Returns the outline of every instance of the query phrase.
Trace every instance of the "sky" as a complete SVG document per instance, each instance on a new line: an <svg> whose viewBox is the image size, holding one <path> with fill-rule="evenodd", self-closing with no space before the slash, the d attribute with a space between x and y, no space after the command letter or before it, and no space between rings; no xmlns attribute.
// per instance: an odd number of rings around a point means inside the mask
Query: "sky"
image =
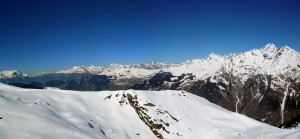
<svg viewBox="0 0 300 139"><path fill-rule="evenodd" d="M279 47L286 45L300 52L300 0L294 0L170 0L52 0L2 0L0 4L0 71L5 70L18 69L26 73L31 73L44 71L48 72L71 68L76 65L108 65L112 63L127 64L141 63L155 61L176 63L197 58L205 58L208 54L213 53L222 55L237 52L260 48L269 43L273 43Z"/></svg>

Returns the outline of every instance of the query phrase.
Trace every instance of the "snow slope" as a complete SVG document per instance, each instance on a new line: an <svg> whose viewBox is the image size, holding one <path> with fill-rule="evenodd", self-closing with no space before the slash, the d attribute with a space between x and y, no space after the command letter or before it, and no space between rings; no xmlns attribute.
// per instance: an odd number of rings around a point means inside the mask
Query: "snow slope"
<svg viewBox="0 0 300 139"><path fill-rule="evenodd" d="M53 88L44 89L44 90L23 89L0 84L0 120L0 135L1 139L21 138L23 139L42 138L55 138L74 139L78 138L93 139L135 139L139 138L144 139L153 139L160 135L164 138L175 139L222 139L226 138L234 139L273 138L292 138L290 139L300 138L300 129L279 129L263 123L254 120L242 115L228 111L199 97L186 92L178 91L137 91L133 90L117 91L83 92L61 90Z"/></svg>
<svg viewBox="0 0 300 139"><path fill-rule="evenodd" d="M171 72L173 75L178 76L184 73L184 74L191 73L197 77L199 79L204 79L213 75L217 73L220 69L225 61L225 58L219 55L218 55L211 53L207 58L203 59L195 59L187 61L182 63L178 66L174 67L171 67L167 69L164 71Z"/></svg>

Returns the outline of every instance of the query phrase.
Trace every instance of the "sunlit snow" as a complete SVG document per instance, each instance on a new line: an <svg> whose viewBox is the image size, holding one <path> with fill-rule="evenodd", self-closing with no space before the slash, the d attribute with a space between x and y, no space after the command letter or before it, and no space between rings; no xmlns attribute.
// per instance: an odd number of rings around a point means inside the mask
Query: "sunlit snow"
<svg viewBox="0 0 300 139"><path fill-rule="evenodd" d="M55 138L74 139L78 138L93 139L150 139L157 138L146 123L139 116L149 117L148 122L154 124L161 125L166 131L161 128L155 130L165 138L174 139L224 139L228 138L232 139L275 138L289 138L293 139L300 138L300 129L281 129L262 123L239 114L228 111L216 105L209 102L205 99L183 91L138 91L134 90L112 91L86 92L70 91L48 88L43 90L23 89L2 84L0 84L0 117L0 139L9 139L20 138L24 139L41 138ZM134 101L130 99L135 97ZM133 101L135 104L131 105Z"/></svg>

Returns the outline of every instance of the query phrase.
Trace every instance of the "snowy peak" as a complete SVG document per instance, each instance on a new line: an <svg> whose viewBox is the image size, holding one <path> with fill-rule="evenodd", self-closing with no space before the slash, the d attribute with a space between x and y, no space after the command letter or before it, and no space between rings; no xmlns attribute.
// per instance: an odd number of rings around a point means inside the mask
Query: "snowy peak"
<svg viewBox="0 0 300 139"><path fill-rule="evenodd" d="M208 59L217 59L215 60L222 58L222 56L212 53L211 52L207 58Z"/></svg>
<svg viewBox="0 0 300 139"><path fill-rule="evenodd" d="M18 70L8 70L0 72L0 79L3 78L10 78L23 77L23 74Z"/></svg>
<svg viewBox="0 0 300 139"><path fill-rule="evenodd" d="M300 53L291 48L287 46L285 46L278 49L278 54L281 55L291 56L292 59L294 56L299 56L300 54Z"/></svg>
<svg viewBox="0 0 300 139"><path fill-rule="evenodd" d="M270 43L266 45L262 48L260 49L263 50L271 50L269 49L273 50L271 49L277 49L276 45L272 43Z"/></svg>
<svg viewBox="0 0 300 139"><path fill-rule="evenodd" d="M86 67L82 66L73 66L72 68L67 70L62 70L55 73L90 73L90 72Z"/></svg>
<svg viewBox="0 0 300 139"><path fill-rule="evenodd" d="M74 72L79 73L89 73L89 72L86 67L82 66L79 67L75 66L72 68Z"/></svg>
<svg viewBox="0 0 300 139"><path fill-rule="evenodd" d="M222 56L211 53L207 58L203 59L197 59L191 60L184 62L181 66L169 68L165 70L170 72L177 76L183 73L193 73L197 78L202 80L207 78L213 76L224 73L228 73L238 77L243 81L252 75L260 74L277 75L282 75L291 74L294 76L300 76L300 70L299 66L300 62L300 54L294 50L287 46L281 47L277 47L273 44L268 44L264 47L259 49L255 49L245 52L233 53L228 55Z"/></svg>
<svg viewBox="0 0 300 139"><path fill-rule="evenodd" d="M137 69L143 69L152 70L166 68L171 66L174 65L169 63L155 62L146 62L148 63L138 64L129 64L125 65L119 64L110 64L109 66L105 66L104 68L109 69L120 69L125 68L132 69L136 68Z"/></svg>
<svg viewBox="0 0 300 139"><path fill-rule="evenodd" d="M296 51L288 46L283 46L285 47L281 47L279 50L281 53L281 51L288 52L296 52Z"/></svg>
<svg viewBox="0 0 300 139"><path fill-rule="evenodd" d="M277 51L278 49L274 44L270 43L270 44L265 45L265 47L261 48L260 51L264 53L273 53Z"/></svg>
<svg viewBox="0 0 300 139"><path fill-rule="evenodd" d="M266 46L258 50L261 51L261 52L266 54L270 54L285 53L299 53L297 52L293 49L288 46L284 46L279 48L277 47L273 44L267 44Z"/></svg>
<svg viewBox="0 0 300 139"><path fill-rule="evenodd" d="M172 67L177 65L175 64L169 63L155 62L148 62L140 65L141 68L150 69L160 69Z"/></svg>

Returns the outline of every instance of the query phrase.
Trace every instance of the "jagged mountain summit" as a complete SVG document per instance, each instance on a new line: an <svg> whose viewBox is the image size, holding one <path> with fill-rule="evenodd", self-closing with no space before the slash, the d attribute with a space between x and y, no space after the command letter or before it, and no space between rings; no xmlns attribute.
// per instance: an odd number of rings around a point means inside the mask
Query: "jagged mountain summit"
<svg viewBox="0 0 300 139"><path fill-rule="evenodd" d="M24 75L21 71L17 70L8 70L0 72L0 79L3 78L14 78L23 77Z"/></svg>
<svg viewBox="0 0 300 139"><path fill-rule="evenodd" d="M238 139L269 138L300 138L300 129L280 129L257 121L249 118L243 115L231 112L209 102L203 98L194 95L187 92L171 90L167 91L139 91L131 90L113 91L87 92L69 91L50 88L42 90L32 89L28 90L6 85L0 83L0 106L3 110L0 114L0 134L2 139L19 138L27 139L36 138L56 138L75 139L79 138L92 139L98 138L107 139L111 138L120 139L132 139L136 138L151 139L157 138L162 139L189 139L194 138L209 139L240 138Z"/></svg>
<svg viewBox="0 0 300 139"><path fill-rule="evenodd" d="M29 83L33 88L54 87L69 90L89 90L93 91L106 90L124 90L128 89L145 90L184 90L205 98L211 102L223 107L231 111L244 114L257 120L276 126L281 126L292 121L298 121L294 119L300 116L300 109L298 104L300 101L300 53L287 46L281 47L277 47L273 44L268 44L262 48L255 49L245 52L241 52L224 55L211 54L207 57L203 59L195 59L180 63L175 64L154 62L142 64L133 64L127 65L113 64L106 66L76 66L71 69L63 70L53 73L49 73L25 76L21 78L4 78L0 79L1 82L9 83L14 82ZM27 85L13 84L19 86L29 86Z"/></svg>
<svg viewBox="0 0 300 139"><path fill-rule="evenodd" d="M236 76L240 76L243 81L249 76L257 74L280 75L291 74L288 76L299 76L300 58L300 54L292 49L286 46L281 48L277 48L274 44L267 44L264 48L256 49L246 52L235 53L227 55L222 56L211 53L207 58L203 59L196 59L189 61L183 63L179 66L167 69L165 69L175 75L179 75L183 73L191 73L195 75L199 79L204 79L208 77L220 74L223 72L230 73Z"/></svg>

